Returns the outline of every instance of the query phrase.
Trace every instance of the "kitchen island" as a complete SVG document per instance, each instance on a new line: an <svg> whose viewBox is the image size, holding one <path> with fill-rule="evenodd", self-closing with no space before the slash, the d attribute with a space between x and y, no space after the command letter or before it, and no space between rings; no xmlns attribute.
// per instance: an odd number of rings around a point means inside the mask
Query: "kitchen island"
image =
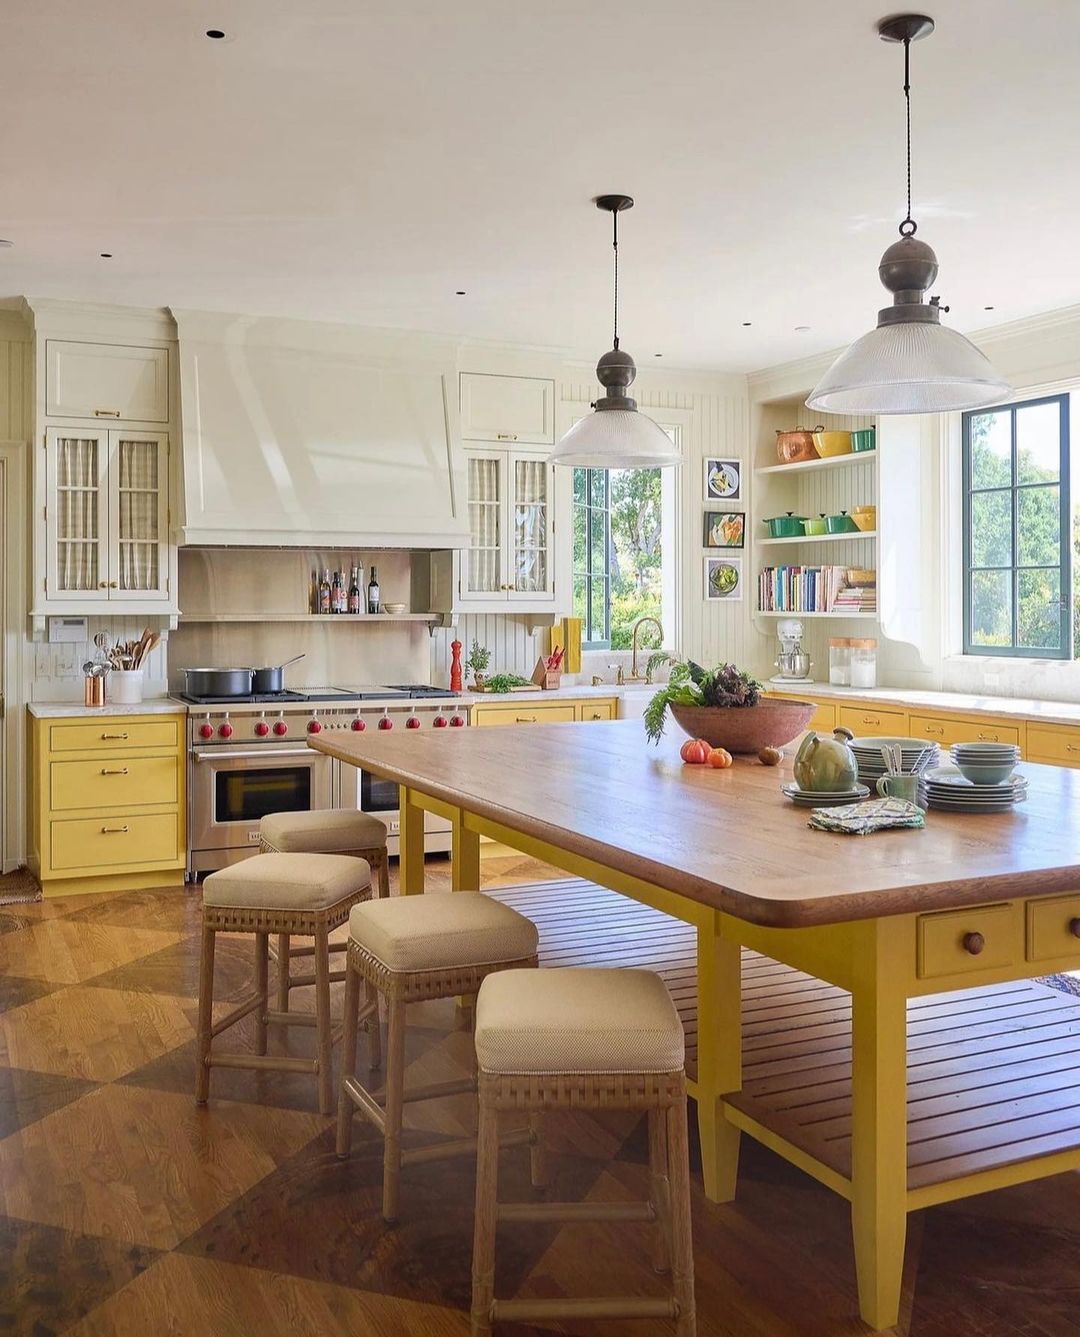
<svg viewBox="0 0 1080 1337"><path fill-rule="evenodd" d="M706 1191L717 1202L735 1195L740 1132L747 1131L850 1200L862 1316L877 1330L897 1322L908 1211L1080 1166L1080 1080L1069 1058L1080 1032L1080 1005L1028 979L1080 964L1080 821L1080 776L1064 768L1025 764L1030 786L1028 803L1001 817L929 813L925 830L854 838L815 832L778 791L785 773L740 757L729 771L681 765L676 737L649 748L636 721L527 731L476 730L453 737L317 737L310 745L402 785L402 888L423 891L422 822L424 809L442 813L453 824L453 885L479 884L479 839L484 834L695 926L699 1023L691 1089L697 1101ZM932 1061L934 1089L920 1115L905 1107L905 1095ZM758 1001L752 1027L740 1025L748 993Z"/></svg>

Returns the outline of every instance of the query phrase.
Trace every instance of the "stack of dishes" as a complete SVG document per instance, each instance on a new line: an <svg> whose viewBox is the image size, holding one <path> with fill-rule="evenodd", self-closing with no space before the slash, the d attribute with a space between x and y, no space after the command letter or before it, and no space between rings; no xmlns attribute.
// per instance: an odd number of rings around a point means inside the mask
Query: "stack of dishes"
<svg viewBox="0 0 1080 1337"><path fill-rule="evenodd" d="M1020 749L1017 745L986 742L956 743L949 749L952 760L963 776L977 785L983 786L1003 784L1007 781L1020 759Z"/></svg>
<svg viewBox="0 0 1080 1337"><path fill-rule="evenodd" d="M853 789L842 791L828 791L824 792L803 790L794 781L781 784L781 791L798 806L811 808L822 807L830 807L857 802L868 797L870 792L869 788L864 784L857 783Z"/></svg>
<svg viewBox="0 0 1080 1337"><path fill-rule="evenodd" d="M967 813L999 813L1007 811L1027 797L1027 781L1023 776L1010 774L1004 781L992 784L971 782L955 765L940 765L925 771L920 786L920 801L929 809Z"/></svg>
<svg viewBox="0 0 1080 1337"><path fill-rule="evenodd" d="M937 764L939 753L937 744L914 738L888 737L864 737L853 739L850 746L857 762L859 780L874 787L878 779L887 773L888 769L882 749L897 746L900 750L902 773L911 773Z"/></svg>

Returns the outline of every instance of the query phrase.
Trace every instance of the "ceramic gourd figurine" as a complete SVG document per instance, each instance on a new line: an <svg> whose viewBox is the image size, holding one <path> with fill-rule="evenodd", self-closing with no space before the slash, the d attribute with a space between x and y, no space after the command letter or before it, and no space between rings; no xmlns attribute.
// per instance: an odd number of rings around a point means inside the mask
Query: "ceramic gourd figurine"
<svg viewBox="0 0 1080 1337"><path fill-rule="evenodd" d="M857 764L855 756L848 744L853 738L852 731L840 726L833 731L831 738L823 737L812 731L807 733L796 755L793 768L795 781L801 790L814 792L845 792L854 789L857 782Z"/></svg>

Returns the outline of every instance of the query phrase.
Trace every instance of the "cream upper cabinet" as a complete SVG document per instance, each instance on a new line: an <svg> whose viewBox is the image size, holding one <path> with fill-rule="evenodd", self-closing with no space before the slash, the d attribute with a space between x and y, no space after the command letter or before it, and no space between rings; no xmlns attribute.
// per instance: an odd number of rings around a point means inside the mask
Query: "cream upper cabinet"
<svg viewBox="0 0 1080 1337"><path fill-rule="evenodd" d="M170 603L171 586L168 529L168 434L126 429L79 429L49 428L45 440L45 604L71 607L104 601L142 606Z"/></svg>
<svg viewBox="0 0 1080 1337"><path fill-rule="evenodd" d="M462 372L460 377L461 438L466 441L502 442L511 445L554 446L554 381L549 379L481 373Z"/></svg>
<svg viewBox="0 0 1080 1337"><path fill-rule="evenodd" d="M169 356L166 348L47 339L45 353L46 415L50 417L166 424L169 420Z"/></svg>
<svg viewBox="0 0 1080 1337"><path fill-rule="evenodd" d="M471 547L461 557L458 594L460 604L506 611L511 604L522 609L541 610L555 606L555 578L553 568L553 470L542 452L472 448L465 448Z"/></svg>

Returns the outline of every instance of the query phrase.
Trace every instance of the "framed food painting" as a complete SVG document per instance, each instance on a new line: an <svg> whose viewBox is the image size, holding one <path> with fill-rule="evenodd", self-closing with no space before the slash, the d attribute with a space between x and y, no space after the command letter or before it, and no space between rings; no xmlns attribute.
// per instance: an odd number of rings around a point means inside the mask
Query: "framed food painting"
<svg viewBox="0 0 1080 1337"><path fill-rule="evenodd" d="M707 601L739 601L743 600L742 587L742 559L738 556L726 556L724 557L706 557L704 562L705 584L705 596Z"/></svg>
<svg viewBox="0 0 1080 1337"><path fill-rule="evenodd" d="M743 548L745 535L745 514L736 512L706 511L704 515L704 529L703 546L707 548Z"/></svg>
<svg viewBox="0 0 1080 1337"><path fill-rule="evenodd" d="M741 462L737 460L707 458L704 462L704 499L708 502L738 500L741 494Z"/></svg>

